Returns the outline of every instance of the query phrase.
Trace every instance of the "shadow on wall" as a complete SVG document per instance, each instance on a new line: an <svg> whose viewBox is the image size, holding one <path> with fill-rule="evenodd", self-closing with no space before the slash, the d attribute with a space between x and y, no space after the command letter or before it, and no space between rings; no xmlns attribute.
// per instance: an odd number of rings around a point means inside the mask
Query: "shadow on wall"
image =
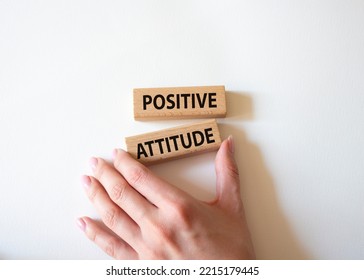
<svg viewBox="0 0 364 280"><path fill-rule="evenodd" d="M219 126L223 138L226 138L230 134L234 136L235 144L235 155L240 174L242 193L242 198L244 202L246 213L256 252L257 259L307 259L311 258L300 244L281 208L275 190L275 186L269 171L265 165L263 157L258 146L248 140L246 134L242 130L242 126L231 125L229 121L229 124L222 124ZM229 113L227 118L240 121L253 120L253 104L251 98L248 94L240 92L229 92L227 103Z"/></svg>

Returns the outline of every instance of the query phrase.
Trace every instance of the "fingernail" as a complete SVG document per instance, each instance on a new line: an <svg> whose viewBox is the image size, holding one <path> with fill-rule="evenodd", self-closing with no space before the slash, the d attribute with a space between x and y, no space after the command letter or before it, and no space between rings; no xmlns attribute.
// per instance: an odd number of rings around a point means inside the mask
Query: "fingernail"
<svg viewBox="0 0 364 280"><path fill-rule="evenodd" d="M76 222L78 227L79 227L84 233L86 229L86 224L84 220L82 218L78 218Z"/></svg>
<svg viewBox="0 0 364 280"><path fill-rule="evenodd" d="M84 188L87 189L89 188L91 184L91 180L89 176L85 175L83 175L81 179L83 184Z"/></svg>
<svg viewBox="0 0 364 280"><path fill-rule="evenodd" d="M234 140L232 135L231 134L228 138L229 145L229 149L232 154L234 154L235 149L235 145Z"/></svg>
<svg viewBox="0 0 364 280"><path fill-rule="evenodd" d="M90 159L90 165L92 170L95 171L95 170L97 166L98 162L97 158L93 157Z"/></svg>

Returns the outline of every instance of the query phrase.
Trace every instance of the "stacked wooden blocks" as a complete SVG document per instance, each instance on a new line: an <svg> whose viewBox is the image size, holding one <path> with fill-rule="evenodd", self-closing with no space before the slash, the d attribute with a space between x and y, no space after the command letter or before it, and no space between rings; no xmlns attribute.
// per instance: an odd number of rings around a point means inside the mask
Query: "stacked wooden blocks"
<svg viewBox="0 0 364 280"><path fill-rule="evenodd" d="M226 95L224 86L199 86L197 87L146 88L140 88L134 89L134 120L148 120L202 118L210 118L210 119L190 125L186 125L144 134L128 137L125 140L127 147L127 151L136 159L145 164L150 164L166 160L179 158L198 153L210 151L218 149L221 143L221 139L217 123L214 118L226 117Z"/></svg>

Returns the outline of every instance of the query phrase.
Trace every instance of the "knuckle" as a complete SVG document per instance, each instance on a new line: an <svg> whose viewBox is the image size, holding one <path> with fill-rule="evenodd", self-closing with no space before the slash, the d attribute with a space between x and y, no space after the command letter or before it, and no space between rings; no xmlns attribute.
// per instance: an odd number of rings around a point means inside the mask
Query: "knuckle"
<svg viewBox="0 0 364 280"><path fill-rule="evenodd" d="M181 200L176 201L171 204L170 215L170 219L180 226L181 227L189 227L191 223L192 219L191 211L191 207L190 203L183 199L179 199Z"/></svg>
<svg viewBox="0 0 364 280"><path fill-rule="evenodd" d="M233 164L229 164L227 165L227 169L228 171L230 176L234 178L239 178L239 171L237 165Z"/></svg>
<svg viewBox="0 0 364 280"><path fill-rule="evenodd" d="M160 236L163 241L164 244L170 244L174 243L175 235L172 230L166 227L160 227L158 232Z"/></svg>
<svg viewBox="0 0 364 280"><path fill-rule="evenodd" d="M115 202L121 202L124 198L125 196L126 186L122 184L118 183L112 187L111 194L112 197Z"/></svg>
<svg viewBox="0 0 364 280"><path fill-rule="evenodd" d="M128 180L131 185L133 186L142 185L143 183L148 181L148 174L147 170L143 167L139 166L131 168L130 169L128 173L130 175L128 176L129 180Z"/></svg>
<svg viewBox="0 0 364 280"><path fill-rule="evenodd" d="M106 226L111 229L115 227L116 221L116 217L117 215L115 209L110 209L112 210L107 210L105 211L102 219Z"/></svg>

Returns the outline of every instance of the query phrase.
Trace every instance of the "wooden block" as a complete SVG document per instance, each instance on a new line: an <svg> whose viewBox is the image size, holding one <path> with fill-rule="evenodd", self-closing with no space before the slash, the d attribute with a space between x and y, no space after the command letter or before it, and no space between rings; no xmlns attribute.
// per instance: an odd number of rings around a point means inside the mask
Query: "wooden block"
<svg viewBox="0 0 364 280"><path fill-rule="evenodd" d="M226 107L225 86L198 86L196 87L180 87L158 88L137 88L133 90L134 98L134 116L135 120L177 119L198 118L209 118L226 117Z"/></svg>
<svg viewBox="0 0 364 280"><path fill-rule="evenodd" d="M179 158L198 153L210 151L218 149L221 143L221 139L216 120L213 119L202 122L172 128L125 138L127 150L134 158L145 164L155 163L166 160Z"/></svg>

